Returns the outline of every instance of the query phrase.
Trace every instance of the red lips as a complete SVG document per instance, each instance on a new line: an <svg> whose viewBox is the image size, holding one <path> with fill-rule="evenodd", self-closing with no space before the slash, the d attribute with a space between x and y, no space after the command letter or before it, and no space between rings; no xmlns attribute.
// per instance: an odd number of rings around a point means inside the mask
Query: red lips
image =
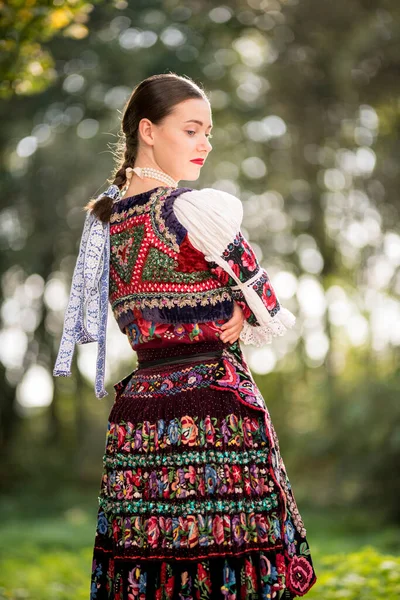
<svg viewBox="0 0 400 600"><path fill-rule="evenodd" d="M194 159L190 161L193 162L197 164L203 165L204 163L204 159Z"/></svg>

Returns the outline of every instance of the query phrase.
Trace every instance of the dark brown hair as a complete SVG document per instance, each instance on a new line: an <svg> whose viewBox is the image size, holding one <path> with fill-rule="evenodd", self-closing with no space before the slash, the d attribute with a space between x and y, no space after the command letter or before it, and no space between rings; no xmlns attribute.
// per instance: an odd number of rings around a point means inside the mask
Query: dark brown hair
<svg viewBox="0 0 400 600"><path fill-rule="evenodd" d="M116 164L112 175L107 185L116 184L121 190L126 184L125 168L133 167L137 155L139 142L138 126L141 119L146 118L155 124L159 124L172 112L176 104L192 98L198 98L208 100L206 93L192 80L188 77L181 76L171 72L164 74L156 74L145 79L135 87L123 111L120 136L115 153L116 157ZM93 198L85 205L84 210L93 212L96 217L104 222L109 221L114 200L104 195L97 199Z"/></svg>

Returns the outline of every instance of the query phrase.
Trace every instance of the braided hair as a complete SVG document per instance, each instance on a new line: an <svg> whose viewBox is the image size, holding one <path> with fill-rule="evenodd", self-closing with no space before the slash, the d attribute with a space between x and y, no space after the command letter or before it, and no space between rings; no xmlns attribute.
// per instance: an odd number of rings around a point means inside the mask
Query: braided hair
<svg viewBox="0 0 400 600"><path fill-rule="evenodd" d="M153 75L140 82L134 89L124 109L121 127L121 137L116 150L117 159L115 169L108 183L116 185L121 190L126 186L127 180L126 168L133 167L138 153L139 143L138 127L141 119L146 118L157 125L172 112L176 104L192 98L208 99L204 91L189 77L180 76L175 73ZM104 195L97 198L93 198L85 205L84 210L90 211L99 219L104 222L109 222L114 200L108 196Z"/></svg>

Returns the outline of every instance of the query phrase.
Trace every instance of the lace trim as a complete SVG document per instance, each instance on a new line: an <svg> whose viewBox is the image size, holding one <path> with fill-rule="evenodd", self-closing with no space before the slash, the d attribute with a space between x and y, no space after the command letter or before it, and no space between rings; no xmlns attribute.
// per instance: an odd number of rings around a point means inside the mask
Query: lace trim
<svg viewBox="0 0 400 600"><path fill-rule="evenodd" d="M88 212L85 218L78 256L71 284L70 295L64 317L63 331L57 356L53 371L53 377L70 377L72 360L76 344L82 344L98 342L96 366L95 393L98 398L102 398L108 394L104 387L105 369L106 333L108 302L109 260L110 256L109 223L103 223L94 217L92 213Z"/></svg>
<svg viewBox="0 0 400 600"><path fill-rule="evenodd" d="M246 320L240 335L240 339L245 344L251 344L258 347L271 343L274 337L281 336L285 334L287 330L293 327L296 321L296 317L287 309L281 306L278 314L273 317L268 325L260 326L252 326Z"/></svg>

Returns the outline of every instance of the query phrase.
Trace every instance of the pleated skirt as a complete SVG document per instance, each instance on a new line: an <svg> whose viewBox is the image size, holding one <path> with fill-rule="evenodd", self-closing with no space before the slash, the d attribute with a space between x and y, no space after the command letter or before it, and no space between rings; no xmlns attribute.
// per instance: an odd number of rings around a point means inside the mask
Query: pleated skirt
<svg viewBox="0 0 400 600"><path fill-rule="evenodd" d="M224 348L220 358L196 360L196 353L221 347L221 342L178 346L168 351L177 359L192 353L190 362L138 368L115 385L115 400L108 419L93 555L90 595L91 600L246 600L287 599L305 595L316 579L305 530L280 453L278 440L265 405L243 357L239 343ZM160 349L138 353L139 361L166 357Z"/></svg>

